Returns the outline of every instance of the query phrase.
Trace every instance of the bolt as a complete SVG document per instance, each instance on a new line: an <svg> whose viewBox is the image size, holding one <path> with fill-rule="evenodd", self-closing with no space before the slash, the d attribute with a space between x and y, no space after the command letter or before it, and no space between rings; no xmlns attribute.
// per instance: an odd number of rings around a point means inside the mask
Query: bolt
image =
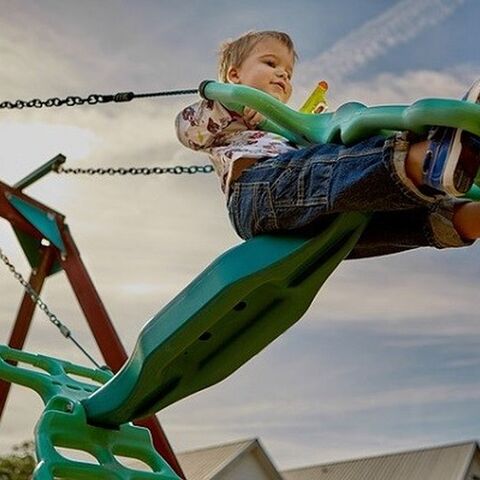
<svg viewBox="0 0 480 480"><path fill-rule="evenodd" d="M74 405L73 402L67 402L65 406L65 411L69 413L72 413L74 409Z"/></svg>

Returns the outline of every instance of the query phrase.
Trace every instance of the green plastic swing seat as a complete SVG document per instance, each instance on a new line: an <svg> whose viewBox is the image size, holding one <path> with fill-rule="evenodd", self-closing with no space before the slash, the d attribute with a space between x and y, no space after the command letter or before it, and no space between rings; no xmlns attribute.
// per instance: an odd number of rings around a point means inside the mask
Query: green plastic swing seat
<svg viewBox="0 0 480 480"><path fill-rule="evenodd" d="M134 351L127 363L107 384L83 402L89 419L96 424L114 426L157 411L176 401L222 380L270 343L301 317L312 301L323 283L355 245L367 221L367 216L359 213L349 213L339 217L318 236L311 238L280 236L259 236L228 251L216 260L146 325L140 334Z"/></svg>

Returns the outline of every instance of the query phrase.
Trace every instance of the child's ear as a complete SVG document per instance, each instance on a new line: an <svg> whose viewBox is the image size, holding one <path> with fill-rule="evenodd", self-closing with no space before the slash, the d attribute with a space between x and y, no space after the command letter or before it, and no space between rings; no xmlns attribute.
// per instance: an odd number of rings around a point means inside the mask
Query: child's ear
<svg viewBox="0 0 480 480"><path fill-rule="evenodd" d="M234 67L235 66L230 66L227 71L226 77L228 82L236 84L240 83L239 72L238 68Z"/></svg>

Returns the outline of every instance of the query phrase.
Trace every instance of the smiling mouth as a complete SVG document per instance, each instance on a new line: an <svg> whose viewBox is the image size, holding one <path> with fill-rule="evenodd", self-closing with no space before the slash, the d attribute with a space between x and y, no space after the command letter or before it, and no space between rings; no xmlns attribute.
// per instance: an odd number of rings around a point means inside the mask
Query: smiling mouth
<svg viewBox="0 0 480 480"><path fill-rule="evenodd" d="M282 84L278 83L272 82L272 84L278 87L285 93L286 91L286 89Z"/></svg>

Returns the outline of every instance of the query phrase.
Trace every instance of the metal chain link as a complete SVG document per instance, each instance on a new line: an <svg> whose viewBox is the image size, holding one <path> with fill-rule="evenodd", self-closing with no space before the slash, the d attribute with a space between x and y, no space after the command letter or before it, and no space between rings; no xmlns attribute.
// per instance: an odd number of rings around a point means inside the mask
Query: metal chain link
<svg viewBox="0 0 480 480"><path fill-rule="evenodd" d="M104 367L100 366L95 360L78 342L73 336L71 330L66 325L62 323L54 313L52 313L48 307L35 290L30 283L26 281L23 277L17 270L0 248L0 258L7 267L12 273L16 280L22 285L24 289L29 295L31 299L46 315L52 324L57 327L64 337L71 340L89 359L97 368L103 369Z"/></svg>
<svg viewBox="0 0 480 480"><path fill-rule="evenodd" d="M153 93L137 94L133 92L122 92L115 94L104 95L100 94L90 94L87 98L82 98L78 96L69 96L63 99L56 97L50 98L44 101L37 98L28 101L22 100L0 102L0 109L14 109L35 108L68 106L77 106L86 104L93 105L114 102L118 103L131 101L136 98L147 98L161 96L168 96L194 94L198 93L199 89L189 89L185 90L177 90L157 92Z"/></svg>
<svg viewBox="0 0 480 480"><path fill-rule="evenodd" d="M60 165L53 170L58 173L70 174L105 175L151 175L172 174L177 175L181 174L212 173L214 169L213 165L191 166L159 167L133 167L127 168L121 167L115 168L111 167L101 168L65 168Z"/></svg>
<svg viewBox="0 0 480 480"><path fill-rule="evenodd" d="M82 105L86 103L90 105L112 102L126 102L136 98L147 98L161 96L168 96L192 94L197 94L199 89L187 89L185 90L176 90L151 93L137 94L130 92L123 92L112 95L108 95L92 94L85 98L74 96L69 96L63 99L55 97L44 101L37 99L33 99L28 101L18 100L14 102L6 101L0 103L0 109L18 109L29 108L58 107L63 105L72 106ZM60 165L54 170L58 173L70 174L105 175L142 175L181 174L212 173L215 169L210 165L197 166L155 167L148 167L114 168L110 167L106 168L64 168Z"/></svg>

